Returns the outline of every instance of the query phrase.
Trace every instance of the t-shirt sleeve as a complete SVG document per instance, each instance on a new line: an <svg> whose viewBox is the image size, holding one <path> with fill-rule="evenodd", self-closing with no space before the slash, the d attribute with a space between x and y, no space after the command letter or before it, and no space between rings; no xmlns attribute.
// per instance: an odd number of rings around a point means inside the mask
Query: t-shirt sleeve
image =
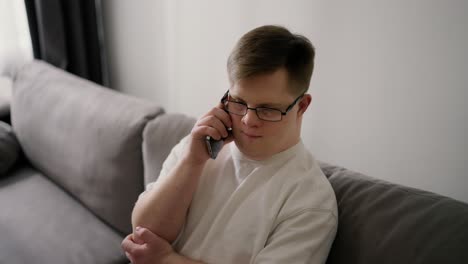
<svg viewBox="0 0 468 264"><path fill-rule="evenodd" d="M254 263L258 264L269 263L312 263L316 264L321 263L325 263L337 230L337 218L332 211L316 209L307 209L292 214L279 222L270 235L264 248L256 255Z"/></svg>

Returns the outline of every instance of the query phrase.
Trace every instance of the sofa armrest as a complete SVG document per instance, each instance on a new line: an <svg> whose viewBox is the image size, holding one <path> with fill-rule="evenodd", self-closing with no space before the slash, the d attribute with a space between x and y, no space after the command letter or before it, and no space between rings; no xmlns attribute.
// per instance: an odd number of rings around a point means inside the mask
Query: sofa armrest
<svg viewBox="0 0 468 264"><path fill-rule="evenodd" d="M433 193L380 180L343 168L322 163L322 169L330 181L337 197L339 213L339 225L337 235L331 250L327 263L332 264L345 263L349 264L366 263L422 263L426 264L437 263L468 263L468 252L466 248L468 241L468 204Z"/></svg>

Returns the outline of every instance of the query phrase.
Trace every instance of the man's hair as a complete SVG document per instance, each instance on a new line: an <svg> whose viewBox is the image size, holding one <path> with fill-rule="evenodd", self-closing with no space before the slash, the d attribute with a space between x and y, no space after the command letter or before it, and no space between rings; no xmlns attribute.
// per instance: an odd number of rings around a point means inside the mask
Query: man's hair
<svg viewBox="0 0 468 264"><path fill-rule="evenodd" d="M258 75L272 73L281 68L285 68L288 74L289 88L292 94L298 94L306 92L309 87L314 65L315 50L312 44L306 37L297 34L293 34L287 29L280 26L266 25L254 29L243 35L234 48L228 59L227 66L229 80L232 86L238 81L246 78Z"/></svg>

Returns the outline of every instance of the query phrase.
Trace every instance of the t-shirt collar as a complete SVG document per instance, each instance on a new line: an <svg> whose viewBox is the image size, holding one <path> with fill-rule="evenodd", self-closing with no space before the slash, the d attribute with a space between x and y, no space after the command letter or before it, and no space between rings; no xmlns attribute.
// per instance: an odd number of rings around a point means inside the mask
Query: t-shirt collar
<svg viewBox="0 0 468 264"><path fill-rule="evenodd" d="M254 164L263 165L280 162L288 159L304 148L304 146L302 140L298 140L300 141L296 144L285 150L275 154L263 160L254 160L247 157L238 149L237 145L233 141L230 147L231 153L233 158L239 160L239 161L248 162Z"/></svg>

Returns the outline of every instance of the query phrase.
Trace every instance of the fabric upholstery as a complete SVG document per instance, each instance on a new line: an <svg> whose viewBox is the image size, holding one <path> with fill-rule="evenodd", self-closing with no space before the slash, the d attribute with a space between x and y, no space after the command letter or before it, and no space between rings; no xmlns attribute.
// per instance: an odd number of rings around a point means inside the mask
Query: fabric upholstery
<svg viewBox="0 0 468 264"><path fill-rule="evenodd" d="M0 97L0 120L4 120L9 117L10 113L10 101L2 97Z"/></svg>
<svg viewBox="0 0 468 264"><path fill-rule="evenodd" d="M323 163L321 167L333 186L337 199L339 210L339 223L338 232L330 253L327 264L344 263L350 264L381 263L410 263L415 264L458 263L468 263L468 204L432 193L378 180L355 172Z"/></svg>
<svg viewBox="0 0 468 264"><path fill-rule="evenodd" d="M97 218L63 190L37 171L29 167L23 167L13 172L6 178L0 179L0 207L2 211L0 219L0 263L20 264L29 263L98 263L102 264L121 263L129 263L120 248L120 243L123 238L108 226Z"/></svg>
<svg viewBox="0 0 468 264"><path fill-rule="evenodd" d="M143 153L145 170L144 174L145 180L145 185L156 180L159 175L163 163L169 154L172 148L185 136L189 134L196 120L192 117L188 117L182 114L165 114L149 122L144 131Z"/></svg>
<svg viewBox="0 0 468 264"><path fill-rule="evenodd" d="M11 114L14 130L26 156L33 165L79 200L97 215L122 233L129 233L131 229L130 217L134 203L143 187L142 133L147 122L163 112L162 108L146 101L122 94L77 77L40 61L35 61L20 69L14 78L13 95Z"/></svg>
<svg viewBox="0 0 468 264"><path fill-rule="evenodd" d="M6 174L10 168L14 165L18 158L19 157L20 149L21 148L15 136L11 126L1 121L0 122L0 177Z"/></svg>

